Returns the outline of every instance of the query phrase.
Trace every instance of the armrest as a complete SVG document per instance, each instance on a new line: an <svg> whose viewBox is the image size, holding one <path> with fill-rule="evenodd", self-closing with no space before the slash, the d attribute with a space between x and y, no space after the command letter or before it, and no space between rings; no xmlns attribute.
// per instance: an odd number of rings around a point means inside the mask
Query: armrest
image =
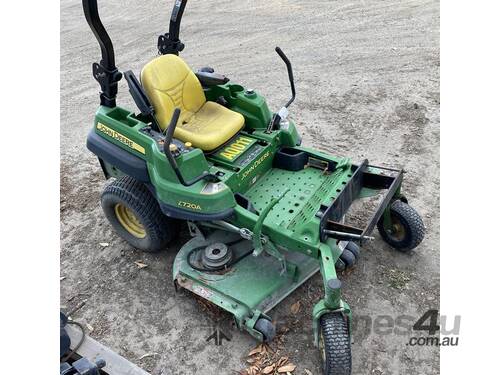
<svg viewBox="0 0 500 375"><path fill-rule="evenodd" d="M229 78L221 74L217 73L215 73L212 69L203 68L201 69L195 73L201 84L205 87L217 85L221 85L226 83L229 82Z"/></svg>

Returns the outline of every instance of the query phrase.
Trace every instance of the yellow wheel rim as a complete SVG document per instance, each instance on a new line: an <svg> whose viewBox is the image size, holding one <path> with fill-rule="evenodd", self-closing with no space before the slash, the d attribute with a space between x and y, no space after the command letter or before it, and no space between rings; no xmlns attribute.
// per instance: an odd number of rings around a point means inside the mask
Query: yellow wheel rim
<svg viewBox="0 0 500 375"><path fill-rule="evenodd" d="M143 238L147 235L144 227L137 217L135 215L131 209L119 203L115 205L115 213L117 218L120 223L129 233L138 238Z"/></svg>

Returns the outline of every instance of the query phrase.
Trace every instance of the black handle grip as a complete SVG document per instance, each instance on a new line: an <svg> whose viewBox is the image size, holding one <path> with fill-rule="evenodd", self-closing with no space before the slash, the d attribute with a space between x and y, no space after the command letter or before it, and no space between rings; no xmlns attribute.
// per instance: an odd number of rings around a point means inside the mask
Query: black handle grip
<svg viewBox="0 0 500 375"><path fill-rule="evenodd" d="M169 148L170 144L172 141L174 133L181 111L179 108L175 108L169 125L167 129L165 142L163 146Z"/></svg>
<svg viewBox="0 0 500 375"><path fill-rule="evenodd" d="M296 95L294 81L292 66L289 60L285 54L278 45L275 49L275 50L282 60L284 61L287 68L292 94L292 95L291 99L285 104L286 109L295 99Z"/></svg>

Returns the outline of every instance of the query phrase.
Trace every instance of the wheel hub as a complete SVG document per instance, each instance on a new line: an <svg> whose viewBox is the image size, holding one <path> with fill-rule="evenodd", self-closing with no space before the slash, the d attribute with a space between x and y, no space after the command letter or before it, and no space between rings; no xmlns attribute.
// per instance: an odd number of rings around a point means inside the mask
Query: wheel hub
<svg viewBox="0 0 500 375"><path fill-rule="evenodd" d="M405 238L406 232L404 227L398 218L392 216L391 221L392 219L392 224L391 228L390 233L394 239L398 241L402 241Z"/></svg>
<svg viewBox="0 0 500 375"><path fill-rule="evenodd" d="M202 257L202 262L205 267L209 269L218 269L222 268L228 264L233 258L231 249L228 248L225 244L221 243L215 243L206 247L203 252Z"/></svg>
<svg viewBox="0 0 500 375"><path fill-rule="evenodd" d="M129 233L138 238L145 238L146 234L145 228L136 216L131 209L122 204L119 203L115 205L115 213L117 218L120 223Z"/></svg>

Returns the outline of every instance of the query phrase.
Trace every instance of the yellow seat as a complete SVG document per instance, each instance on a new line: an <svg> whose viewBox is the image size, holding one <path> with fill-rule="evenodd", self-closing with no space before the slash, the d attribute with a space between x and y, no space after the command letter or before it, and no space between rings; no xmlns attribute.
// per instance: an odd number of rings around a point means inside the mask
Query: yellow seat
<svg viewBox="0 0 500 375"><path fill-rule="evenodd" d="M211 151L222 145L237 133L244 126L244 119L242 115L214 102L206 101L205 95L197 77L183 60L175 55L169 54L155 58L144 67L141 73L141 82L154 108L160 127L164 130L168 126L175 108L180 108L181 112L174 136L184 142L191 142L193 146L206 151Z"/></svg>

